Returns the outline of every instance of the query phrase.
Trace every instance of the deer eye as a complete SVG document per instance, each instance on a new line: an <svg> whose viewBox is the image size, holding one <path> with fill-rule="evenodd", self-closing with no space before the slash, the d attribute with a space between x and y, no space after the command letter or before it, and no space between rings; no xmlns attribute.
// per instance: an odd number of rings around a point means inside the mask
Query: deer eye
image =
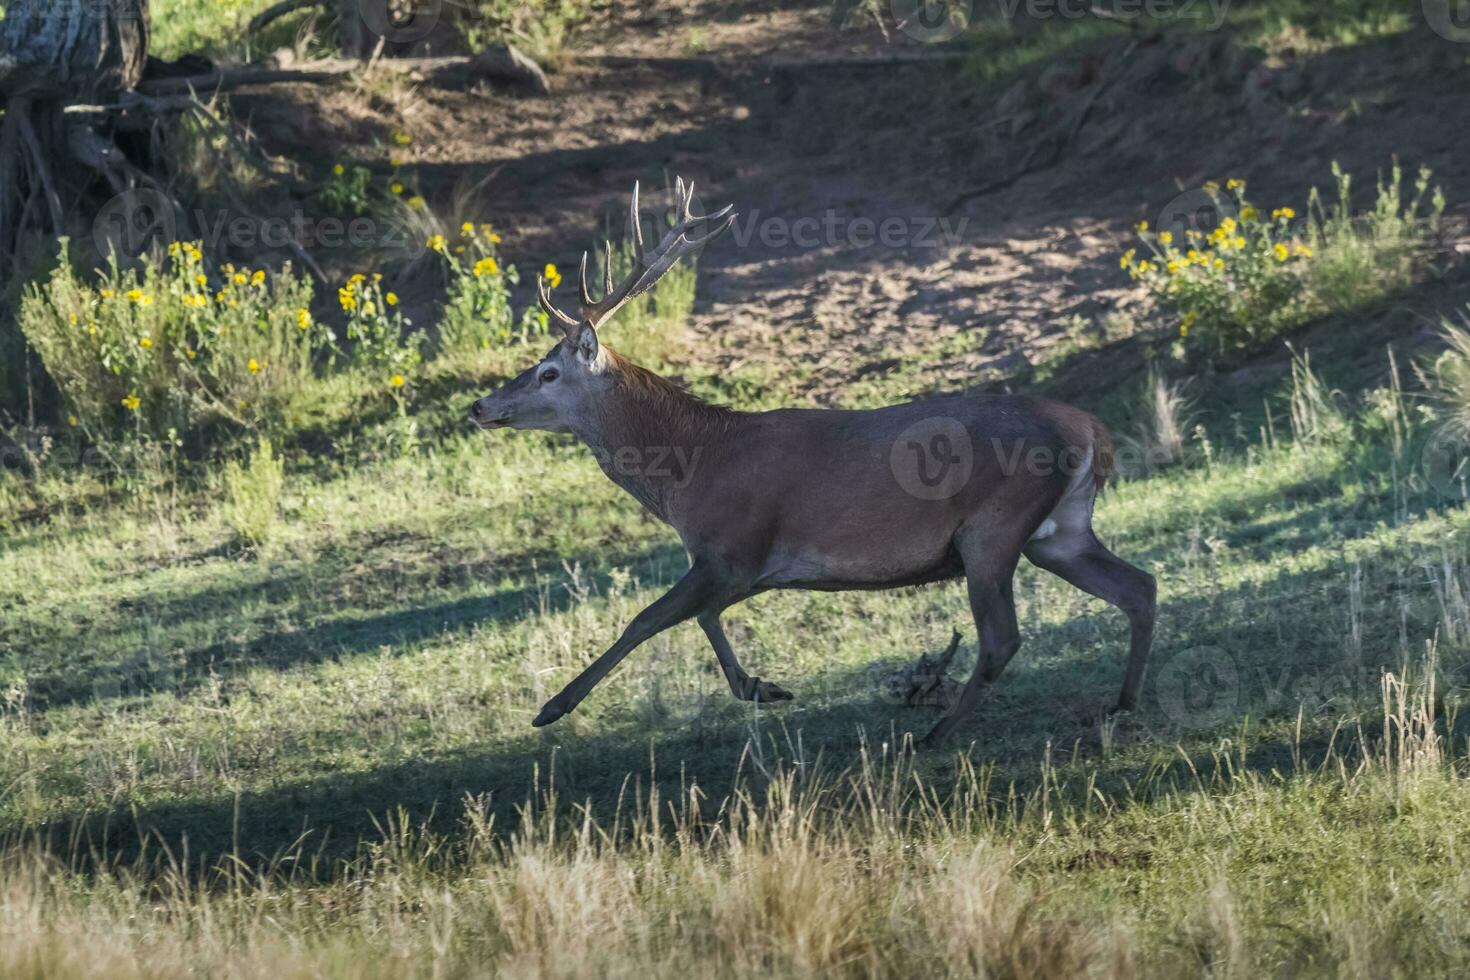
<svg viewBox="0 0 1470 980"><path fill-rule="evenodd" d="M550 368L540 374L539 381L544 384L556 381L559 377L559 371L553 368Z"/></svg>

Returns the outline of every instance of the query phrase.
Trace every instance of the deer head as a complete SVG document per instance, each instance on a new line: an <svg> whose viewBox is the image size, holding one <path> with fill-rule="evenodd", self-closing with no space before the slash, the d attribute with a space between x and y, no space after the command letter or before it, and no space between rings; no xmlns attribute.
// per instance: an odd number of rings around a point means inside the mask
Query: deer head
<svg viewBox="0 0 1470 980"><path fill-rule="evenodd" d="M676 179L677 212L674 225L653 250L645 252L639 217L639 188L635 182L630 205L630 225L634 257L633 268L620 284L612 281L611 244L606 247L603 297L594 301L588 282L588 253L583 253L580 269L581 316L575 317L553 305L544 278L537 276L537 294L542 310L564 331L564 338L539 362L496 391L474 402L471 409L472 420L483 429L503 428L574 431L577 421L595 414L597 400L615 384L611 368L614 362L599 341L597 330L624 304L650 289L682 257L708 243L729 228L735 217L731 205L711 214L695 216L691 211L695 185ZM689 238L689 231L702 222L719 221L714 230L699 238Z"/></svg>

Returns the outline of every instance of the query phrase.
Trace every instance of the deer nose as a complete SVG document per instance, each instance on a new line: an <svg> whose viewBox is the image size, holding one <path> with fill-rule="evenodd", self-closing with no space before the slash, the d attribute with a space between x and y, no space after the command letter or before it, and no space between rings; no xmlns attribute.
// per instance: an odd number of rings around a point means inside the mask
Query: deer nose
<svg viewBox="0 0 1470 980"><path fill-rule="evenodd" d="M473 418L478 419L482 417L483 413L483 408L480 400L476 400L472 405L470 413Z"/></svg>

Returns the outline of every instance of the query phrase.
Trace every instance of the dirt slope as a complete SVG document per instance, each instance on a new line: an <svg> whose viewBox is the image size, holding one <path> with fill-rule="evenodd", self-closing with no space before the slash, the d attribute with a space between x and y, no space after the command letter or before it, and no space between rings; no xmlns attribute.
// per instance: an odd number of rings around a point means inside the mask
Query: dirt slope
<svg viewBox="0 0 1470 980"><path fill-rule="evenodd" d="M827 400L848 382L917 357L930 366L915 383L918 391L998 382L1083 334L1102 335L1107 317L1137 299L1116 261L1138 219L1155 220L1178 195L1210 178L1245 177L1257 202L1304 207L1312 183L1326 184L1333 159L1366 178L1397 155L1409 166L1427 162L1457 202L1470 194L1470 130L1445 121L1462 116L1466 52L1425 29L1338 49L1261 59L1225 34L1149 36L1126 33L997 83L983 84L963 66L964 47L939 48L869 29L833 33L826 8L765 1L739 10L697 3L634 10L595 31L596 45L559 75L551 97L421 88L366 106L359 91L279 90L246 97L264 135L280 152L371 158L383 139L383 109L418 138L407 156L433 204L449 213L457 191L484 183L477 207L506 230L509 256L529 268L550 260L570 268L581 250L622 224L617 212L634 178L648 183L676 173L697 178L704 202L736 202L744 217L703 259L700 308L691 327L700 353L727 367L759 362L778 375L800 370L815 400ZM1403 330L1412 333L1454 303L1464 278L1456 267L1447 286L1408 298ZM994 191L956 202L965 192L1017 175L1033 171ZM1448 245L1464 253L1466 239L1457 224Z"/></svg>

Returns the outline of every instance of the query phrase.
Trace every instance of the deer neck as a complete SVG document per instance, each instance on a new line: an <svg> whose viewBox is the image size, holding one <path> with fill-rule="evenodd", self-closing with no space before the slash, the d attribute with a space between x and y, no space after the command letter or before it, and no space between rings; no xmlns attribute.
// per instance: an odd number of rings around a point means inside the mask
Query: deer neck
<svg viewBox="0 0 1470 980"><path fill-rule="evenodd" d="M612 386L599 398L596 411L575 430L578 437L590 448L605 474L661 519L668 520L672 501L687 487L702 463L736 424L738 413L708 404L661 377L621 358L614 358Z"/></svg>

